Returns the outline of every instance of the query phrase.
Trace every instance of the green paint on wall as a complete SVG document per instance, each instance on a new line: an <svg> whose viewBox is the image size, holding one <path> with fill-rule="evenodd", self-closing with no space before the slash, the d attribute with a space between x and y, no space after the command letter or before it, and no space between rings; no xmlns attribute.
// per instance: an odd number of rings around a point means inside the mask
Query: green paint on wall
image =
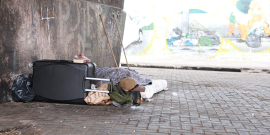
<svg viewBox="0 0 270 135"><path fill-rule="evenodd" d="M154 30L154 24L152 23L148 26L146 26L142 27L142 30Z"/></svg>

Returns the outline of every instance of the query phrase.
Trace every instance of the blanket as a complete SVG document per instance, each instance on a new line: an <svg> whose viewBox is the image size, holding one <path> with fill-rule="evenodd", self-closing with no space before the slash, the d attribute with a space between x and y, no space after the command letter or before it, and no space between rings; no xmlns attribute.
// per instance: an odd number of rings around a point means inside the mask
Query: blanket
<svg viewBox="0 0 270 135"><path fill-rule="evenodd" d="M117 67L118 68L113 67L111 68L97 68L96 75L97 78L101 78L110 79L113 81L113 85L115 85L119 83L120 81L126 77L129 77L134 79L139 86L144 86L152 83L152 81L149 77L141 75L136 71L132 69ZM110 82L102 81L97 81L96 83L96 87L98 87L102 84L104 83L108 83Z"/></svg>

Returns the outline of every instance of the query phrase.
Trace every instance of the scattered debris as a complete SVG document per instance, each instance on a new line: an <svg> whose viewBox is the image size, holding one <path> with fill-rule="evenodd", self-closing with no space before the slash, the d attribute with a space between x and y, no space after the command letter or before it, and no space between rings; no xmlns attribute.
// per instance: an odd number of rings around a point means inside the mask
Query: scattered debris
<svg viewBox="0 0 270 135"><path fill-rule="evenodd" d="M179 95L175 92L173 92L172 94L173 96L177 96Z"/></svg>
<svg viewBox="0 0 270 135"><path fill-rule="evenodd" d="M147 99L144 101L149 102L153 101L153 99Z"/></svg>
<svg viewBox="0 0 270 135"><path fill-rule="evenodd" d="M7 128L2 130L0 130L0 134L11 134L9 135L14 134L22 134L25 130L29 130L34 127L32 126L34 125L24 125L15 127L11 128ZM31 134L36 134L34 133L28 133Z"/></svg>

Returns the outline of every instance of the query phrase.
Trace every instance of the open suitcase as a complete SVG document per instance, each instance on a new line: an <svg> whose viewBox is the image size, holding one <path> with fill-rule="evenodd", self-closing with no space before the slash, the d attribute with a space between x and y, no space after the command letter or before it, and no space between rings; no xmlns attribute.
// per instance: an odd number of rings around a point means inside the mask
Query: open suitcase
<svg viewBox="0 0 270 135"><path fill-rule="evenodd" d="M108 93L112 91L112 86L109 91L101 91L93 89L96 80L109 81L113 84L111 80L109 79L96 78L96 64L91 62L89 63L73 63L72 61L60 60L42 60L33 62L33 89L36 95L34 99L36 101L56 102L61 103L66 103L85 104L84 98L87 96L89 91L98 92L104 92Z"/></svg>

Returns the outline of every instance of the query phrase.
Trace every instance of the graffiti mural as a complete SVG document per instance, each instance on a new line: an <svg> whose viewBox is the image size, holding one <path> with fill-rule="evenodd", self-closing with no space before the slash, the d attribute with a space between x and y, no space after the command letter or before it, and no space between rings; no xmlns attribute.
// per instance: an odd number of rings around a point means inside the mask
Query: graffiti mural
<svg viewBox="0 0 270 135"><path fill-rule="evenodd" d="M167 34L166 38L168 47L171 51L174 57L187 58L207 58L215 54L219 47L221 43L221 37L222 39L221 33L223 33L216 28L220 27L217 25L219 20L212 15L204 11L197 9L188 9L177 14L171 21L167 30Z"/></svg>
<svg viewBox="0 0 270 135"><path fill-rule="evenodd" d="M268 0L192 0L188 1L178 0L167 2L160 0L151 1L141 0L148 8L149 12L151 12L153 16L153 26L155 31L152 36L153 40L149 43L147 52L143 53L143 56L148 56L152 57L159 56L188 59L217 59L240 60L270 60L270 51L270 1Z"/></svg>
<svg viewBox="0 0 270 135"><path fill-rule="evenodd" d="M218 12L217 15L228 15L227 22L228 22L227 27L228 33L222 40L222 45L219 49L216 55L209 58L223 58L251 60L267 60L268 57L265 57L265 55L269 54L270 46L270 37L269 39L270 31L269 25L270 21L269 8L270 4L268 0L239 0L235 2L235 5L231 6L225 7ZM231 55L236 53L236 56Z"/></svg>
<svg viewBox="0 0 270 135"><path fill-rule="evenodd" d="M123 40L123 44L127 55L132 56L140 55L147 48L151 41L153 37L154 31L154 24L153 17L151 14L151 12L144 2L145 1L126 1L125 3L124 10L126 13L126 18L124 34Z"/></svg>

